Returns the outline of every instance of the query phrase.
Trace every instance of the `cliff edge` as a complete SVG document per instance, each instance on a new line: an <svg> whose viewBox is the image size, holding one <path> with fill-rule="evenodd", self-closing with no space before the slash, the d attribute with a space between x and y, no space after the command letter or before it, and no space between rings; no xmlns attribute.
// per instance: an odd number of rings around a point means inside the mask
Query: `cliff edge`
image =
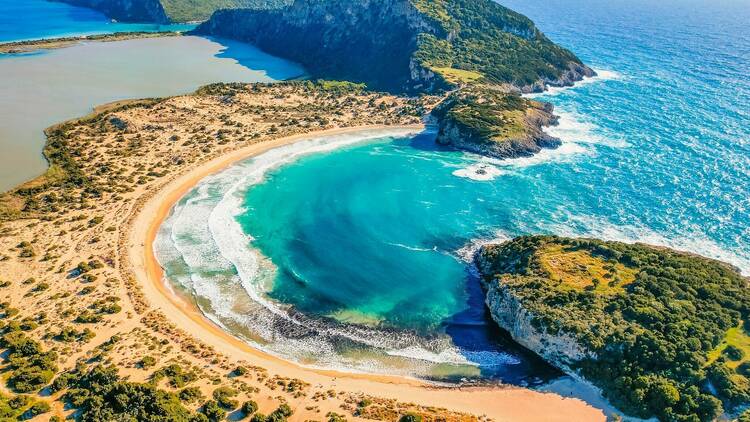
<svg viewBox="0 0 750 422"><path fill-rule="evenodd" d="M486 303L494 320L518 342L566 372L585 378L600 388L611 403L627 414L643 418L655 416L662 420L713 420L723 412L741 409L750 402L750 293L747 279L735 268L713 260L664 248L587 239L572 239L553 236L523 236L506 243L483 246L474 258L486 293Z"/></svg>

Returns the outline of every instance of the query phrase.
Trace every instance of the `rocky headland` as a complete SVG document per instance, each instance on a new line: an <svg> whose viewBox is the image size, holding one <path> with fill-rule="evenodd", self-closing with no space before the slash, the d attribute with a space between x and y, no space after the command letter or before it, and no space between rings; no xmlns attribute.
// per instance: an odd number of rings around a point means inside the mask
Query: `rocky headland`
<svg viewBox="0 0 750 422"><path fill-rule="evenodd" d="M494 320L519 343L569 374L586 379L599 387L612 403L627 414L643 418L655 416L661 420L713 420L725 411L732 412L750 403L750 295L748 280L737 269L717 261L660 247L585 239L573 239L550 236L525 236L504 243L484 245L474 258L486 293L486 304Z"/></svg>
<svg viewBox="0 0 750 422"><path fill-rule="evenodd" d="M412 96L427 93L446 95L446 101L433 113L439 125L438 143L498 158L512 158L532 155L544 148L556 148L560 141L544 133L543 128L557 123L550 105L523 99L518 94L543 91L548 86L567 86L596 74L572 53L549 40L529 19L490 0L465 0L437 1L405 0L329 1L297 0L290 6L268 10L220 10L196 29L195 33L232 38L248 42L270 53L302 64L313 78L335 79L363 83L371 89Z"/></svg>

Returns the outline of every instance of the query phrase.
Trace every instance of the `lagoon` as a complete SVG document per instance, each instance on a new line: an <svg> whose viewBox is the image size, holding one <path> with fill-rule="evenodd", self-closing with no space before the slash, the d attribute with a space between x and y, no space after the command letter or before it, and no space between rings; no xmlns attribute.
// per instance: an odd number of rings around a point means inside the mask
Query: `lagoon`
<svg viewBox="0 0 750 422"><path fill-rule="evenodd" d="M292 78L304 73L299 66L263 53L252 46L237 42L189 36L180 36L105 43L90 42L63 49L36 52L25 54L0 56L0 178L0 191L5 191L44 172L47 165L41 153L45 140L43 130L53 124L87 114L95 106L123 99L170 96L190 92L202 85L217 82L268 82Z"/></svg>

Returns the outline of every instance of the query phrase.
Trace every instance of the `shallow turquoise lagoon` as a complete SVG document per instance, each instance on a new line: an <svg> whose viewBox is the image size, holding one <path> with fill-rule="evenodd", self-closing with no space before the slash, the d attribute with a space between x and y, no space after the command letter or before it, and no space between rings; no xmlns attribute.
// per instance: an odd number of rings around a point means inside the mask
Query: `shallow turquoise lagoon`
<svg viewBox="0 0 750 422"><path fill-rule="evenodd" d="M567 90L554 90L541 97L555 104L562 123L549 131L564 141L561 148L527 159L496 161L435 147L431 134L381 133L355 138L317 140L245 162L206 180L178 204L157 240L158 256L176 287L194 295L204 312L220 324L273 353L311 365L405 374L438 379L498 380L520 383L538 383L550 376L549 369L512 345L485 317L482 296L467 259L481 242L532 233L551 233L666 245L727 261L750 273L750 65L750 9L741 1L671 1L503 1L530 16L555 40L569 47L599 70L600 76Z"/></svg>

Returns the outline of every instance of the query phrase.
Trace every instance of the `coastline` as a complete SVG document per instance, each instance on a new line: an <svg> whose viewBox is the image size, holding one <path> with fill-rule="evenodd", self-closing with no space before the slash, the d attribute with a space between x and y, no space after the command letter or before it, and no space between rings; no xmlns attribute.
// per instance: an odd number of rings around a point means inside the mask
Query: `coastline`
<svg viewBox="0 0 750 422"><path fill-rule="evenodd" d="M44 49L57 49L69 47L82 42L112 42L136 39L182 36L183 32L171 31L164 31L162 32L123 32L108 34L87 35L70 37L48 38L0 43L0 54L17 54L28 53Z"/></svg>
<svg viewBox="0 0 750 422"><path fill-rule="evenodd" d="M399 129L422 129L423 125L394 126L382 125L368 125L313 132L258 143L236 150L194 167L156 190L153 196L135 211L136 216L123 234L126 238L126 252L135 279L153 310L158 310L165 314L168 320L197 339L212 346L217 352L240 359L251 357L254 363L274 373L301 379L312 384L350 391L358 391L386 398L407 400L421 405L446 407L453 410L476 414L484 414L497 420L604 420L604 413L579 400L517 387L497 388L478 387L468 388L452 387L440 388L419 380L397 376L377 375L308 368L270 355L254 348L223 330L211 321L190 302L179 297L164 284L162 270L153 253L153 242L159 228L175 203L205 177L221 170L238 161L249 158L275 148L313 137L342 134L368 130ZM554 408L554 415L549 414Z"/></svg>

